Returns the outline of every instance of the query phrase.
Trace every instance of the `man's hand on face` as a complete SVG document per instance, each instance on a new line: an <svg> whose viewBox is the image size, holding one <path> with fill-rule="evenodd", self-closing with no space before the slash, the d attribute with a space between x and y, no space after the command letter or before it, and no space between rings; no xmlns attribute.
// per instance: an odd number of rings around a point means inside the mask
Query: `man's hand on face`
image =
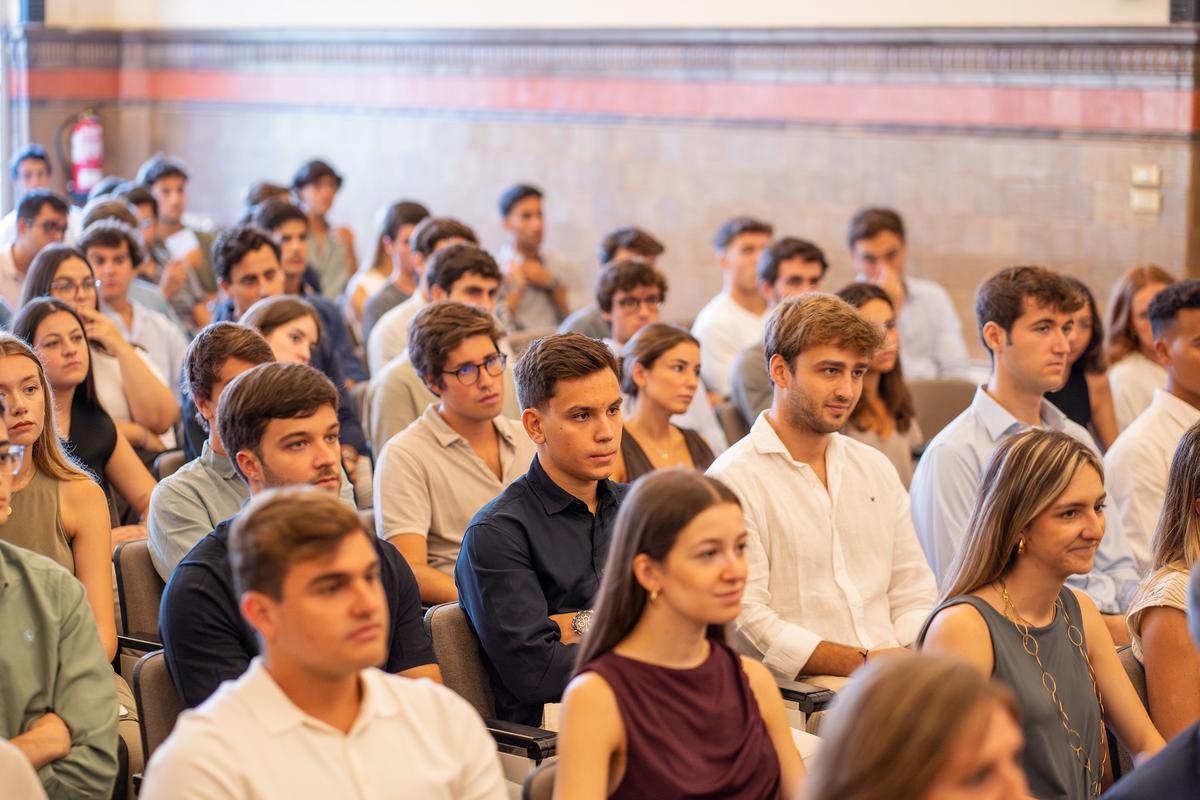
<svg viewBox="0 0 1200 800"><path fill-rule="evenodd" d="M896 313L898 314L906 299L906 291L900 273L895 268L888 266L881 266L879 270L870 281L877 285L885 291L891 299Z"/></svg>

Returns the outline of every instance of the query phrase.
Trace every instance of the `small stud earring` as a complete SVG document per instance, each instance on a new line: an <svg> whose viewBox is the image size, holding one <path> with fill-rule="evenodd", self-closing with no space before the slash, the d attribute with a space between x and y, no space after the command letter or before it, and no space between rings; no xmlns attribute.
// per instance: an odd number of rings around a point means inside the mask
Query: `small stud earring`
<svg viewBox="0 0 1200 800"><path fill-rule="evenodd" d="M649 598L652 603L657 601L660 593L658 589L651 591Z"/></svg>

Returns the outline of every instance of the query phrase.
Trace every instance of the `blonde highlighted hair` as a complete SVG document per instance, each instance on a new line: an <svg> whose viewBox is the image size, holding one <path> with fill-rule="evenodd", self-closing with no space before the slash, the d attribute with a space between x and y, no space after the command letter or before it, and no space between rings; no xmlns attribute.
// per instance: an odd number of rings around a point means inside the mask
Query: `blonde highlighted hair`
<svg viewBox="0 0 1200 800"><path fill-rule="evenodd" d="M885 659L866 665L846 690L840 693L822 729L823 747L806 783L806 800L887 800L925 797L957 747L982 739L992 706L998 705L1018 720L1016 700L1007 688L987 678L963 660L944 656L920 654L905 658Z"/></svg>
<svg viewBox="0 0 1200 800"><path fill-rule="evenodd" d="M28 359L35 365L43 397L42 429L32 448L32 460L39 471L57 480L91 480L91 476L64 452L57 434L53 395L40 360L31 346L18 337L5 333L0 333L0 357L22 356Z"/></svg>
<svg viewBox="0 0 1200 800"><path fill-rule="evenodd" d="M1062 495L1081 468L1091 466L1103 480L1103 466L1098 456L1086 445L1064 432L1028 429L1004 439L991 456L979 486L977 502L967 523L963 543L948 572L942 600L970 593L999 579L1012 568L1023 531Z"/></svg>
<svg viewBox="0 0 1200 800"><path fill-rule="evenodd" d="M1105 355L1110 365L1150 343L1140 342L1137 335L1132 307L1134 295L1147 285L1155 283L1170 285L1176 282L1175 277L1159 266L1151 264L1131 268L1114 287L1109 301Z"/></svg>
<svg viewBox="0 0 1200 800"><path fill-rule="evenodd" d="M1153 569L1172 568L1189 571L1200 561L1200 511L1196 506L1200 496L1200 423L1196 423L1184 434L1176 449L1170 466L1167 486L1162 508L1153 539Z"/></svg>

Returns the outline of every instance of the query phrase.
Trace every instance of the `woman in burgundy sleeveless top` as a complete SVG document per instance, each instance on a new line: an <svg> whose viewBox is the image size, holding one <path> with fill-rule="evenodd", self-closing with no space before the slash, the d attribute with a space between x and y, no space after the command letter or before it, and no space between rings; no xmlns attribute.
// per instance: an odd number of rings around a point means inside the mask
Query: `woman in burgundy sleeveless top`
<svg viewBox="0 0 1200 800"><path fill-rule="evenodd" d="M564 695L558 748L559 760L555 800L582 798L737 798L741 800L770 800L795 796L804 776L803 764L793 742L779 692L766 667L737 655L723 642L722 627L738 615L747 574L743 517L735 496L718 481L686 469L656 471L637 481L623 503L612 540L594 618L579 650L577 674Z"/></svg>

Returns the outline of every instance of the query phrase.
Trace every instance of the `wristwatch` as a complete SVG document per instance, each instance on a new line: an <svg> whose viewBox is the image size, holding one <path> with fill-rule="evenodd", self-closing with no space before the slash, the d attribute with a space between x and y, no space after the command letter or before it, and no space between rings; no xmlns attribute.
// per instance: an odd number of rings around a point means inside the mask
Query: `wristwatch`
<svg viewBox="0 0 1200 800"><path fill-rule="evenodd" d="M575 634L582 639L586 634L590 626L593 615L593 611L591 609L578 611L573 617L571 623L571 627Z"/></svg>

